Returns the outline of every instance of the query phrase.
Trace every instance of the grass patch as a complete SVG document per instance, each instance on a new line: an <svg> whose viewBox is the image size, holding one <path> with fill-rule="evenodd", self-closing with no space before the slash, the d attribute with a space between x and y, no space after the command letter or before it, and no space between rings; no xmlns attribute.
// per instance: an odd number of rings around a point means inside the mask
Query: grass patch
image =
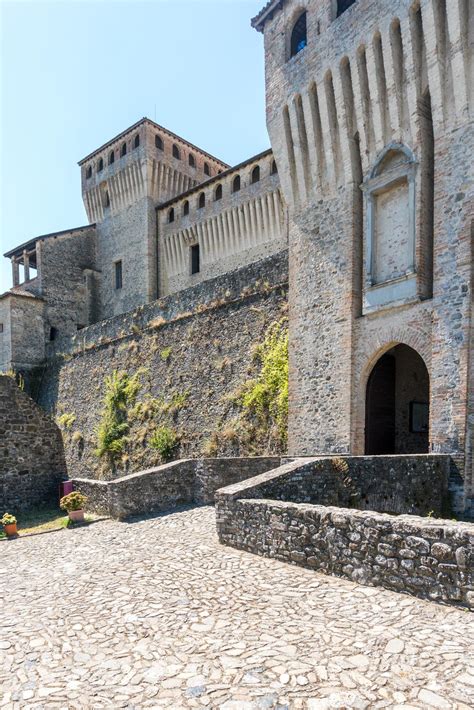
<svg viewBox="0 0 474 710"><path fill-rule="evenodd" d="M21 513L16 516L18 519L18 535L35 534L55 530L59 530L65 527L69 527L69 519L59 507L55 505L50 505L37 508ZM89 513L85 518L86 523L95 520L98 516ZM7 536L0 530L0 540Z"/></svg>

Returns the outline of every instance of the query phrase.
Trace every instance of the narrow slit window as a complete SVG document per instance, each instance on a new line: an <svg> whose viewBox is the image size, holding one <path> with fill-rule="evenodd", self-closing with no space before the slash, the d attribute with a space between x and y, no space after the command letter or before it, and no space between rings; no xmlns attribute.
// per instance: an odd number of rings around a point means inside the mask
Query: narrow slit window
<svg viewBox="0 0 474 710"><path fill-rule="evenodd" d="M123 143L122 146L121 151L121 155L122 157L126 155L127 151L127 147L126 143Z"/></svg>
<svg viewBox="0 0 474 710"><path fill-rule="evenodd" d="M205 204L205 193L203 192L199 195L198 202L198 207L199 209L204 208Z"/></svg>
<svg viewBox="0 0 474 710"><path fill-rule="evenodd" d="M232 192L234 193L240 191L241 187L241 180L240 175L236 175L234 179L232 185Z"/></svg>
<svg viewBox="0 0 474 710"><path fill-rule="evenodd" d="M86 171L86 179L90 179L92 176L92 167L90 166L89 165Z"/></svg>
<svg viewBox="0 0 474 710"><path fill-rule="evenodd" d="M205 162L203 168L204 174L207 174L205 175L210 176L210 168L207 162Z"/></svg>
<svg viewBox="0 0 474 710"><path fill-rule="evenodd" d="M199 273L200 269L200 249L199 244L191 245L191 274Z"/></svg>
<svg viewBox="0 0 474 710"><path fill-rule="evenodd" d="M304 11L295 22L291 35L290 57L293 57L307 46L307 30L306 11Z"/></svg>
<svg viewBox="0 0 474 710"><path fill-rule="evenodd" d="M191 152L188 157L188 161L189 165L190 166L194 168L196 164L195 161L194 155Z"/></svg>
<svg viewBox="0 0 474 710"><path fill-rule="evenodd" d="M134 147L135 149L139 147L140 143L140 139L139 135L137 135L134 140Z"/></svg>
<svg viewBox="0 0 474 710"><path fill-rule="evenodd" d="M114 151L111 151L109 155L109 165L113 164L115 159L115 155Z"/></svg>
<svg viewBox="0 0 474 710"><path fill-rule="evenodd" d="M274 175L278 173L277 166L275 161L272 161L271 168L271 175Z"/></svg>
<svg viewBox="0 0 474 710"><path fill-rule="evenodd" d="M189 215L189 201L186 200L183 205L183 216L185 216Z"/></svg>
<svg viewBox="0 0 474 710"><path fill-rule="evenodd" d="M0 333L3 333L4 331L4 327L3 323L0 323Z"/></svg>
<svg viewBox="0 0 474 710"><path fill-rule="evenodd" d="M174 208L172 208L169 210L168 217L168 222L170 223L174 222L175 216Z"/></svg>
<svg viewBox="0 0 474 710"><path fill-rule="evenodd" d="M177 145L173 143L172 152L173 157L179 160L181 159L181 156L180 151Z"/></svg>
<svg viewBox="0 0 474 710"><path fill-rule="evenodd" d="M220 183L216 188L214 197L215 201L218 201L222 199L223 193L222 185Z"/></svg>
<svg viewBox="0 0 474 710"><path fill-rule="evenodd" d="M98 162L97 172L99 172L103 171L104 167L104 162L102 158L100 158Z"/></svg>
<svg viewBox="0 0 474 710"><path fill-rule="evenodd" d="M120 261L115 262L115 289L117 290L122 289L123 283L122 263L121 259Z"/></svg>
<svg viewBox="0 0 474 710"><path fill-rule="evenodd" d="M163 150L164 148L163 141L161 137L159 135L155 135L155 145L159 150Z"/></svg>

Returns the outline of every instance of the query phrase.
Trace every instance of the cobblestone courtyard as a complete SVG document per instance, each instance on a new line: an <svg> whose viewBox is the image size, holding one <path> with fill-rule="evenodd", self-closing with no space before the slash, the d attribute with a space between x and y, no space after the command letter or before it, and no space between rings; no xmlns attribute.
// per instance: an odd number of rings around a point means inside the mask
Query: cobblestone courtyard
<svg viewBox="0 0 474 710"><path fill-rule="evenodd" d="M348 582L220 546L216 539L213 508L196 508L130 524L105 521L77 530L48 534L0 544L0 587L2 595L0 618L0 666L1 708L174 708L219 708L227 710L286 708L330 709L397 708L473 708L474 689L473 645L474 616L467 612Z"/></svg>

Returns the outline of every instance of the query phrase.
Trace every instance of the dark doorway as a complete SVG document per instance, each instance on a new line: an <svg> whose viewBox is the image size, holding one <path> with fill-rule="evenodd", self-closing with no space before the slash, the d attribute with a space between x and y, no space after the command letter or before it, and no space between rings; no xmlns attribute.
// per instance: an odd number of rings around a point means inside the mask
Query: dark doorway
<svg viewBox="0 0 474 710"><path fill-rule="evenodd" d="M405 345L400 344L383 355L376 363L367 382L366 401L365 454L370 455L424 453L429 452L429 375L423 360L416 351Z"/></svg>

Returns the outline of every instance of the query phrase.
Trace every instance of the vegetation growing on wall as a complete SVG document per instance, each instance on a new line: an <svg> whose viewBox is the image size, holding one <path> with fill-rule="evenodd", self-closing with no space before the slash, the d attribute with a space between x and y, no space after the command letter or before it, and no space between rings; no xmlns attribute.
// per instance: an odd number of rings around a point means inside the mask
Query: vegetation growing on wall
<svg viewBox="0 0 474 710"><path fill-rule="evenodd" d="M203 445L202 452L204 456L214 456L232 451L236 455L248 454L261 455L286 451L288 418L288 322L286 317L275 322L268 327L262 342L255 347L253 355L252 372L253 376L244 382L243 385L229 395L228 399L235 412L234 418L229 421L217 432L213 432Z"/></svg>
<svg viewBox="0 0 474 710"><path fill-rule="evenodd" d="M96 456L101 457L107 456L111 464L115 461L118 455L124 451L130 426L128 420L128 410L134 403L140 387L140 377L141 371L137 371L134 376L130 376L124 371L114 370L111 375L105 378L105 394L103 402L104 406L97 432L97 443Z"/></svg>
<svg viewBox="0 0 474 710"><path fill-rule="evenodd" d="M170 426L161 426L155 430L150 438L149 443L150 447L157 450L164 462L169 461L172 457L174 451L179 441L179 437L175 431Z"/></svg>

